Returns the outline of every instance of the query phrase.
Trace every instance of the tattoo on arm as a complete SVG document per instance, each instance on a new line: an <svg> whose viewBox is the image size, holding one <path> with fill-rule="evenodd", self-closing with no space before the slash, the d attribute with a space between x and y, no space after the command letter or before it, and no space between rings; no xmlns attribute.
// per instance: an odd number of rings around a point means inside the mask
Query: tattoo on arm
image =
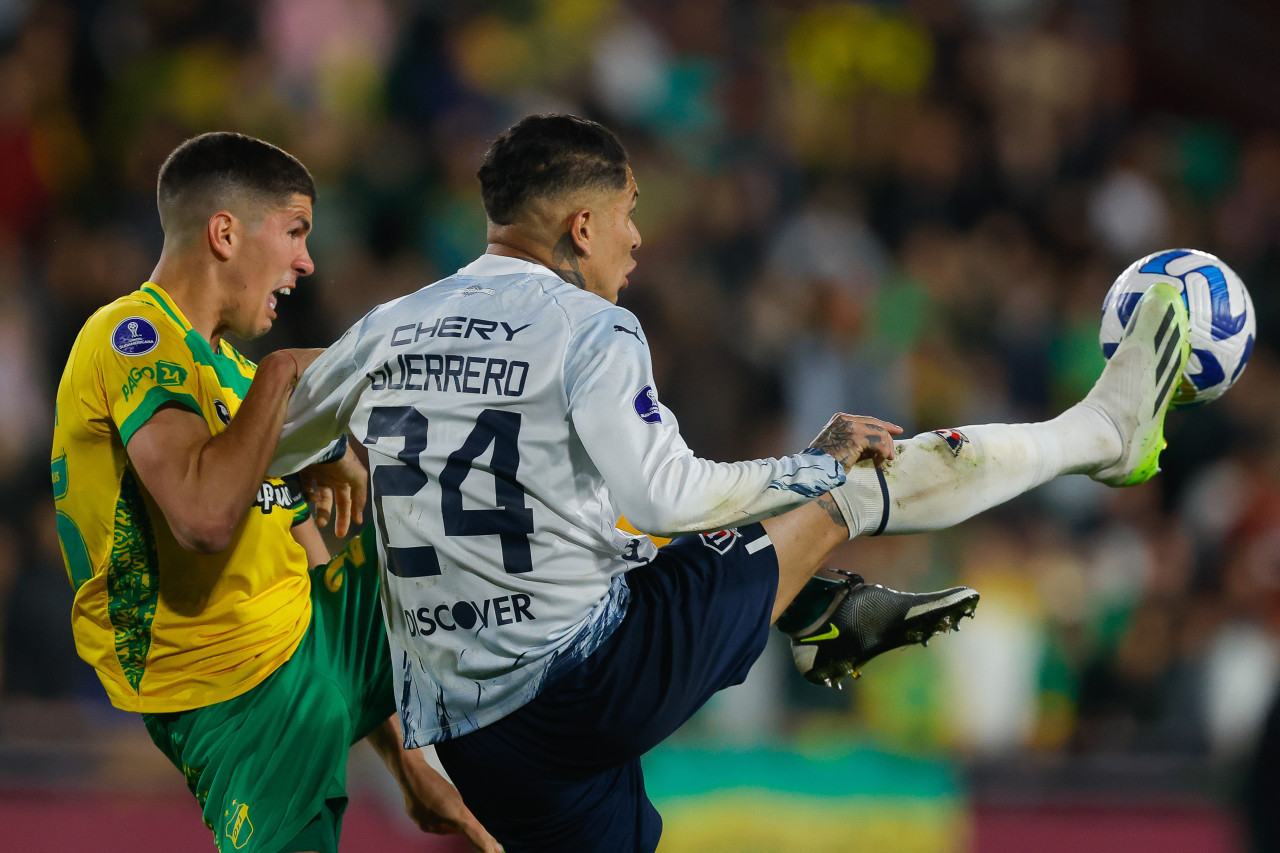
<svg viewBox="0 0 1280 853"><path fill-rule="evenodd" d="M843 420L837 420L826 428L815 440L812 446L816 449L824 451L838 460L847 469L857 460L849 458L849 445L854 439L856 434L852 424Z"/></svg>
<svg viewBox="0 0 1280 853"><path fill-rule="evenodd" d="M574 248L572 238L569 232L565 232L552 248L553 269L563 280L581 289L586 289L586 280L579 268L579 263Z"/></svg>
<svg viewBox="0 0 1280 853"><path fill-rule="evenodd" d="M848 523L839 509L831 495L828 493L822 495L816 499L816 503L828 514L833 523L841 527L848 527Z"/></svg>
<svg viewBox="0 0 1280 853"><path fill-rule="evenodd" d="M853 430L850 424L842 420L837 420L826 428L814 441L812 446L817 449L822 450L833 455L841 446L852 438Z"/></svg>

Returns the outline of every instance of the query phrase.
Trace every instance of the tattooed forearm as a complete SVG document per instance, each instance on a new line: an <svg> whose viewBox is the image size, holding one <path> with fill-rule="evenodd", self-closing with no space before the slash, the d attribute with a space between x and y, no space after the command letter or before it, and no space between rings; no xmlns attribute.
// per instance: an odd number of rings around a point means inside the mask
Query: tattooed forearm
<svg viewBox="0 0 1280 853"><path fill-rule="evenodd" d="M834 498L828 493L817 498L815 502L826 512L834 523L842 527L848 527L848 523L836 504Z"/></svg>
<svg viewBox="0 0 1280 853"><path fill-rule="evenodd" d="M586 289L586 280L580 270L571 235L566 231L552 248L553 270L565 281L581 289Z"/></svg>

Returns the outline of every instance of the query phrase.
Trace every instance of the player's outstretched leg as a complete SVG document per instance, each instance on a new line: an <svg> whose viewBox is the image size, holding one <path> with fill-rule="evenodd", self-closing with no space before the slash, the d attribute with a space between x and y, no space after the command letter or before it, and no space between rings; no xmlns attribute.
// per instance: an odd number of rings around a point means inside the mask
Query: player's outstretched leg
<svg viewBox="0 0 1280 853"><path fill-rule="evenodd" d="M928 593L905 593L876 584L865 584L860 576L840 572L838 578L815 576L833 549L847 540L849 534L840 515L826 498L763 522L778 559L778 587L773 616L775 624L792 638L793 655L802 674L811 682L832 686L843 674L856 674L863 665L881 653L913 643L923 643L936 633L956 628L962 615L973 615L979 593L964 586Z"/></svg>
<svg viewBox="0 0 1280 853"><path fill-rule="evenodd" d="M890 650L914 643L925 645L934 634L958 629L960 618L973 615L979 599L979 592L964 586L926 593L907 593L876 584L868 584L857 574L838 572L845 577L837 579L814 576L775 624L791 636L793 657L800 672L812 683L834 687L844 675L859 676L861 667L876 656Z"/></svg>
<svg viewBox="0 0 1280 853"><path fill-rule="evenodd" d="M1084 473L1113 486L1142 483L1157 472L1159 453L1164 448L1163 420L1189 355L1187 310L1175 288L1162 284L1152 287L1138 303L1123 338L1086 400L1049 422L1033 424L990 424L926 433L896 444L896 458L879 469L865 463L854 467L845 486L816 502L848 529L846 535L911 533L946 528L1064 473ZM812 681L823 684L847 672L855 672L874 655L956 626L961 615L972 615L978 593L963 587L922 594L903 593L852 579L837 583L815 576L795 594L795 600L778 618L778 626L791 635L797 667Z"/></svg>
<svg viewBox="0 0 1280 853"><path fill-rule="evenodd" d="M849 535L910 533L947 528L1062 474L1083 473L1114 487L1144 482L1158 471L1159 452L1164 448L1163 420L1190 353L1187 309L1175 287L1161 283L1150 288L1138 302L1125 334L1087 398L1051 421L1029 424L990 424L929 432L896 444L896 457L879 469L862 462L853 468L845 485L829 493L848 527Z"/></svg>

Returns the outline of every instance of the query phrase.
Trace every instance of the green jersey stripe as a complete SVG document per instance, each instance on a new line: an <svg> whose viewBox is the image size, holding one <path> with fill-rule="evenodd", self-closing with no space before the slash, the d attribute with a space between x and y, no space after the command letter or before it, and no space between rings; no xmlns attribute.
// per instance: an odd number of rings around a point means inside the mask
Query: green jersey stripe
<svg viewBox="0 0 1280 853"><path fill-rule="evenodd" d="M150 283L144 283L140 290L151 297L183 330L185 334L184 341L196 362L212 367L215 371L222 386L236 393L239 398L244 399L252 380L240 371L237 361L220 352L215 353L205 338L191 327L161 293L158 288Z"/></svg>
<svg viewBox="0 0 1280 853"><path fill-rule="evenodd" d="M133 435L154 413L162 405L169 402L178 403L203 416L202 410L198 402L190 395L157 386L148 390L141 403L126 419L120 427L121 441L126 447Z"/></svg>
<svg viewBox="0 0 1280 853"><path fill-rule="evenodd" d="M160 307L185 331L190 331L191 327L186 323L177 311L161 294L157 288L148 283L144 283L140 289L145 293L153 298Z"/></svg>
<svg viewBox="0 0 1280 853"><path fill-rule="evenodd" d="M107 577L108 613L115 635L116 654L126 678L134 690L138 689L144 674L159 593L158 572L158 558L151 524L139 486L132 473L126 469L122 481L114 518L115 527Z"/></svg>
<svg viewBox="0 0 1280 853"><path fill-rule="evenodd" d="M193 329L188 329L184 340L195 361L211 367L215 370L221 386L235 393L242 400L246 396L252 380L241 372L236 361L222 353L214 353L207 340Z"/></svg>
<svg viewBox="0 0 1280 853"><path fill-rule="evenodd" d="M74 590L77 590L93 576L93 567L83 535L73 519L65 512L58 510L56 514L56 532L65 557L68 576Z"/></svg>

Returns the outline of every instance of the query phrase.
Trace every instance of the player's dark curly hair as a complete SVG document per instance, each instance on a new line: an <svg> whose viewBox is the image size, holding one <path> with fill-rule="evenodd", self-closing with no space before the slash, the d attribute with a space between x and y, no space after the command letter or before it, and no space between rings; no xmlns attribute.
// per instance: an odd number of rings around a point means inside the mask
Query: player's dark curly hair
<svg viewBox="0 0 1280 853"><path fill-rule="evenodd" d="M163 218L166 211L188 199L211 197L220 199L230 194L247 192L273 202L284 203L295 194L307 195L314 203L316 195L315 181L303 164L287 152L267 142L237 133L211 132L186 140L170 154L160 169L157 188L157 201Z"/></svg>
<svg viewBox="0 0 1280 853"><path fill-rule="evenodd" d="M497 137L488 150L478 173L484 207L491 222L502 225L511 224L530 200L554 197L585 189L619 190L626 186L627 153L615 135L599 123L571 115L552 114L528 116Z"/></svg>

